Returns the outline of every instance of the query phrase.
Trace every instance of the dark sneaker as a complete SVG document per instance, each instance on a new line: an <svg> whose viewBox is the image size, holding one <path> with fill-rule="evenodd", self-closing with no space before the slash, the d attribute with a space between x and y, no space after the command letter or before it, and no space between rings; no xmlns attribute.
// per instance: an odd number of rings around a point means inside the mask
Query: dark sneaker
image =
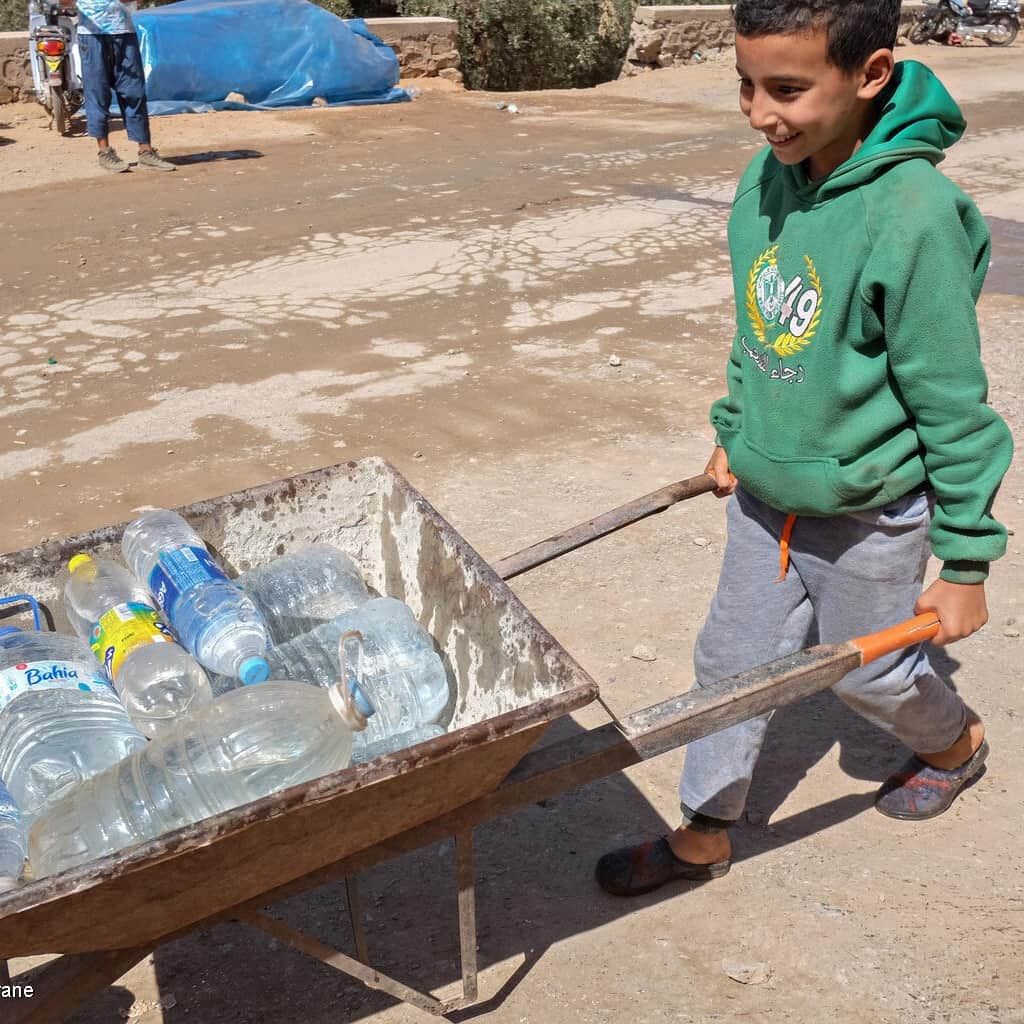
<svg viewBox="0 0 1024 1024"><path fill-rule="evenodd" d="M146 167L163 171L175 171L178 166L160 157L158 151L154 149L149 150L140 151L138 158L138 164L143 167Z"/></svg>
<svg viewBox="0 0 1024 1024"><path fill-rule="evenodd" d="M709 864L694 864L682 860L675 855L665 837L624 848L606 854L599 859L595 872L596 881L605 891L613 895L626 897L639 895L652 891L672 880L706 881L724 876L732 865L730 860Z"/></svg>
<svg viewBox="0 0 1024 1024"><path fill-rule="evenodd" d="M121 173L129 171L129 164L121 159L112 147L99 150L98 157L99 165L105 170L114 173Z"/></svg>
<svg viewBox="0 0 1024 1024"><path fill-rule="evenodd" d="M956 769L946 770L934 768L916 756L912 757L903 770L887 779L876 795L875 806L879 812L893 818L908 820L924 820L938 815L947 810L959 792L982 775L989 750L988 741L984 741L969 760Z"/></svg>

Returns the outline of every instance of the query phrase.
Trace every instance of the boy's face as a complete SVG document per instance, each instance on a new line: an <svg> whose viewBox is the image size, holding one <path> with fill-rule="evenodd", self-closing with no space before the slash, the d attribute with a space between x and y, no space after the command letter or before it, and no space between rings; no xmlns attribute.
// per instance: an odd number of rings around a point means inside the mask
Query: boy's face
<svg viewBox="0 0 1024 1024"><path fill-rule="evenodd" d="M828 33L822 28L805 33L768 35L755 37L736 36L737 71L740 77L740 108L755 130L763 133L778 160L787 166L808 162L807 171L812 180L824 177L854 154L868 126L869 103L890 78L892 65L891 51L877 51L862 68L849 73L828 62ZM874 67L880 54L888 54L888 71L880 81Z"/></svg>

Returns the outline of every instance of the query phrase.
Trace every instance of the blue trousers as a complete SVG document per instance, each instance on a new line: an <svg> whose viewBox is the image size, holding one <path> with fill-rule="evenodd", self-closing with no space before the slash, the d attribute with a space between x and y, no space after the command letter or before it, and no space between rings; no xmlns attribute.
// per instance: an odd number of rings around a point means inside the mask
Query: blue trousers
<svg viewBox="0 0 1024 1024"><path fill-rule="evenodd" d="M727 508L728 537L719 585L695 649L696 688L801 650L810 642L840 642L888 627L912 616L930 553L928 534L932 505L927 495L907 496L878 509L830 518L799 517L791 534L789 574L779 582L779 540L786 517L739 487ZM832 691L857 713L916 752L931 753L945 749L957 739L967 723L967 709L961 698L936 674L923 647L912 647L892 653L848 674ZM728 826L742 816L755 764L771 717L768 713L698 740L687 747L680 794L684 820L700 831Z"/></svg>
<svg viewBox="0 0 1024 1024"><path fill-rule="evenodd" d="M124 121L128 139L147 146L150 142L149 121L143 68L137 35L133 33L103 35L79 34L78 38L81 57L87 128L89 136L99 139L108 137L109 115L112 93L116 96Z"/></svg>

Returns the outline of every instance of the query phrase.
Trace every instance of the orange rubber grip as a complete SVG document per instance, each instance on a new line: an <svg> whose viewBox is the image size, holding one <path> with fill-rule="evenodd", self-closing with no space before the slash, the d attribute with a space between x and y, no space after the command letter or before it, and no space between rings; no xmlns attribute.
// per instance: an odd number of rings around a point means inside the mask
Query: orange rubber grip
<svg viewBox="0 0 1024 1024"><path fill-rule="evenodd" d="M863 666L882 656L903 648L931 639L938 634L940 623L935 612L927 612L889 628L851 641L861 652L861 662Z"/></svg>

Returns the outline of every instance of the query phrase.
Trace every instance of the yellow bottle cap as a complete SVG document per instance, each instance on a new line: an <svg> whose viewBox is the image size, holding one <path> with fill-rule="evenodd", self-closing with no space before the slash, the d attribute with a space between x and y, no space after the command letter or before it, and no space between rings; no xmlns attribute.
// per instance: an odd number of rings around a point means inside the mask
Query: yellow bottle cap
<svg viewBox="0 0 1024 1024"><path fill-rule="evenodd" d="M69 571L73 573L79 567L87 563L92 561L92 556L82 553L78 553L69 560L68 565Z"/></svg>

